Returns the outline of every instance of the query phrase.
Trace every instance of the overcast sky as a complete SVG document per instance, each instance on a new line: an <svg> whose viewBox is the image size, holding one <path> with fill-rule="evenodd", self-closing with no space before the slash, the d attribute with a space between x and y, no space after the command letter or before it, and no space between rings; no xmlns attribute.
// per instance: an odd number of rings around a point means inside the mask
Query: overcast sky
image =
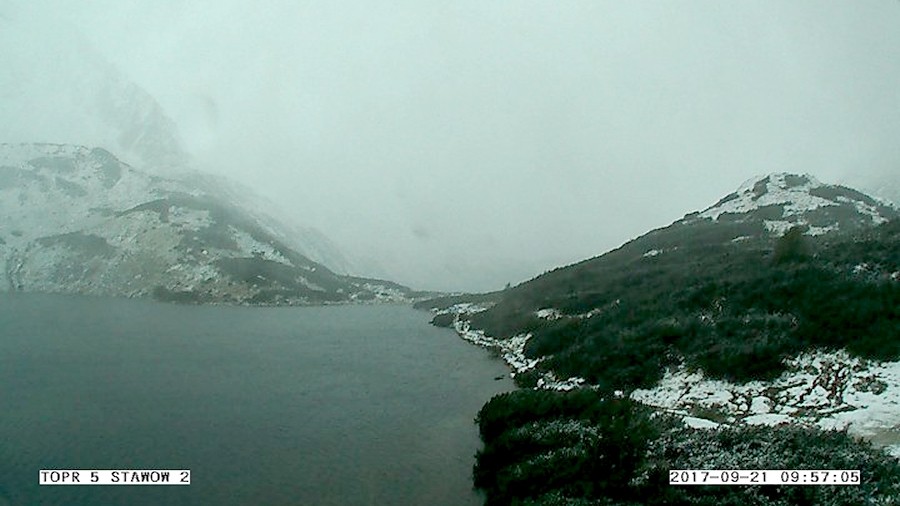
<svg viewBox="0 0 900 506"><path fill-rule="evenodd" d="M32 44L45 39L51 52L55 34L74 31L126 76L149 92L177 124L186 148L206 170L233 177L270 198L296 222L317 227L351 255L372 260L396 280L416 287L450 290L488 290L526 279L551 268L599 254L653 228L666 225L688 212L708 206L752 176L775 171L808 172L826 182L870 186L900 173L900 2L890 0L824 1L468 1L352 1L116 0L85 2L35 0L26 2L0 2L0 16L33 27ZM35 140L77 142L73 137Z"/></svg>

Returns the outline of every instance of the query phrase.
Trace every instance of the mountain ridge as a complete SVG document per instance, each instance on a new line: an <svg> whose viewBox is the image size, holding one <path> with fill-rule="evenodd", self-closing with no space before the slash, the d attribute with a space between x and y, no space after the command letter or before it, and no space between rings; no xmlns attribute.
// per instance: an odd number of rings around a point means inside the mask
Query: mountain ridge
<svg viewBox="0 0 900 506"><path fill-rule="evenodd" d="M291 230L280 229L278 223L244 209L207 187L202 188L185 181L157 176L129 166L104 149L62 144L1 144L0 149L0 207L7 220L0 224L0 289L140 297L187 302L290 305L364 301L407 301L415 292L394 283L341 275L300 253L291 243Z"/></svg>

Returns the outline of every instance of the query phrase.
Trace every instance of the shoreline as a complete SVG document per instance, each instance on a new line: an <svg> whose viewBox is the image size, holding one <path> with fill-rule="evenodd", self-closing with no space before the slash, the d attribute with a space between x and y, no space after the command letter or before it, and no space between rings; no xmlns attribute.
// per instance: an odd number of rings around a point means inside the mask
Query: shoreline
<svg viewBox="0 0 900 506"><path fill-rule="evenodd" d="M900 460L900 361L884 362L853 357L843 350L834 351L814 350L787 360L788 370L773 381L751 381L744 385L706 378L701 371L692 371L682 366L668 369L658 384L648 389L637 389L630 393L629 398L646 406L679 416L687 426L698 429L753 425L813 427L823 430L845 430L850 435L864 439ZM490 309L490 304L463 302L441 309L431 308L432 315L454 315L450 326L463 340L496 353L511 370L510 377L533 370L545 357L527 358L523 352L531 334L521 334L505 339L495 339L479 329L473 329L466 316ZM583 378L558 379L551 370L542 374L534 388L564 392L582 387L592 388ZM546 318L552 314L537 315ZM625 395L618 390L615 395Z"/></svg>
<svg viewBox="0 0 900 506"><path fill-rule="evenodd" d="M432 309L431 313L435 316L449 314L453 314L453 321L451 327L463 340L494 352L512 369L510 377L514 379L517 375L533 370L545 357L538 359L530 359L525 356L524 349L532 334L520 334L507 339L496 339L486 335L484 331L479 329L472 329L468 320L464 320L462 316L476 313L489 309L490 306L474 303L460 303L441 310ZM545 372L537 381L537 388L558 391L568 391L585 385L585 379L577 377L572 377L561 380L552 372Z"/></svg>

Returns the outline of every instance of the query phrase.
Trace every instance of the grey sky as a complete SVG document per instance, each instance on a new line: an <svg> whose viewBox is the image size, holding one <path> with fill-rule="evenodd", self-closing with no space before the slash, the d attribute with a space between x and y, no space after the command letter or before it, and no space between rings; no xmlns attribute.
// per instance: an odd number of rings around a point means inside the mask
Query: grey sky
<svg viewBox="0 0 900 506"><path fill-rule="evenodd" d="M59 31L75 31L124 74L152 94L177 124L188 149L207 170L234 177L275 201L295 221L317 227L353 256L370 258L395 280L423 288L474 290L501 288L557 266L598 254L715 201L753 175L775 171L809 172L823 181L868 186L900 174L900 1L881 0L845 2L797 1L429 1L154 1L38 2L0 3L0 14L27 21L51 42Z"/></svg>

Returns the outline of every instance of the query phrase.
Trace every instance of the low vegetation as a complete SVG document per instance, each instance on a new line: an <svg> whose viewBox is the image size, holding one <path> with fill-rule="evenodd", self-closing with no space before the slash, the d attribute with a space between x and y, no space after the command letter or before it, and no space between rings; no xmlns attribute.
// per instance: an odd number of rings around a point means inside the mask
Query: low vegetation
<svg viewBox="0 0 900 506"><path fill-rule="evenodd" d="M488 310L470 316L474 327L503 338L525 332L533 334L525 351L530 358L549 357L538 366L562 377L578 376L606 391L646 388L656 383L668 365L684 362L710 376L737 382L777 377L784 370L783 359L810 348L845 349L858 356L889 361L900 357L900 286L900 224L896 221L850 236L815 239L793 230L778 240L750 239L740 242L708 240L693 240L672 245L653 257L640 254L679 231L665 229L652 233L604 256L552 272L510 290L493 294L498 303ZM536 317L537 309L557 308L563 317L548 320Z"/></svg>
<svg viewBox="0 0 900 506"><path fill-rule="evenodd" d="M593 389L582 389L562 394L538 390L522 390L497 396L482 408L477 420L485 446L477 455L474 477L476 487L486 492L488 506L513 505L732 505L781 506L804 505L897 504L900 499L900 463L843 432L793 427L749 427L702 430L684 427L676 420L624 398L606 396ZM862 485L857 486L669 486L669 469L860 469Z"/></svg>

